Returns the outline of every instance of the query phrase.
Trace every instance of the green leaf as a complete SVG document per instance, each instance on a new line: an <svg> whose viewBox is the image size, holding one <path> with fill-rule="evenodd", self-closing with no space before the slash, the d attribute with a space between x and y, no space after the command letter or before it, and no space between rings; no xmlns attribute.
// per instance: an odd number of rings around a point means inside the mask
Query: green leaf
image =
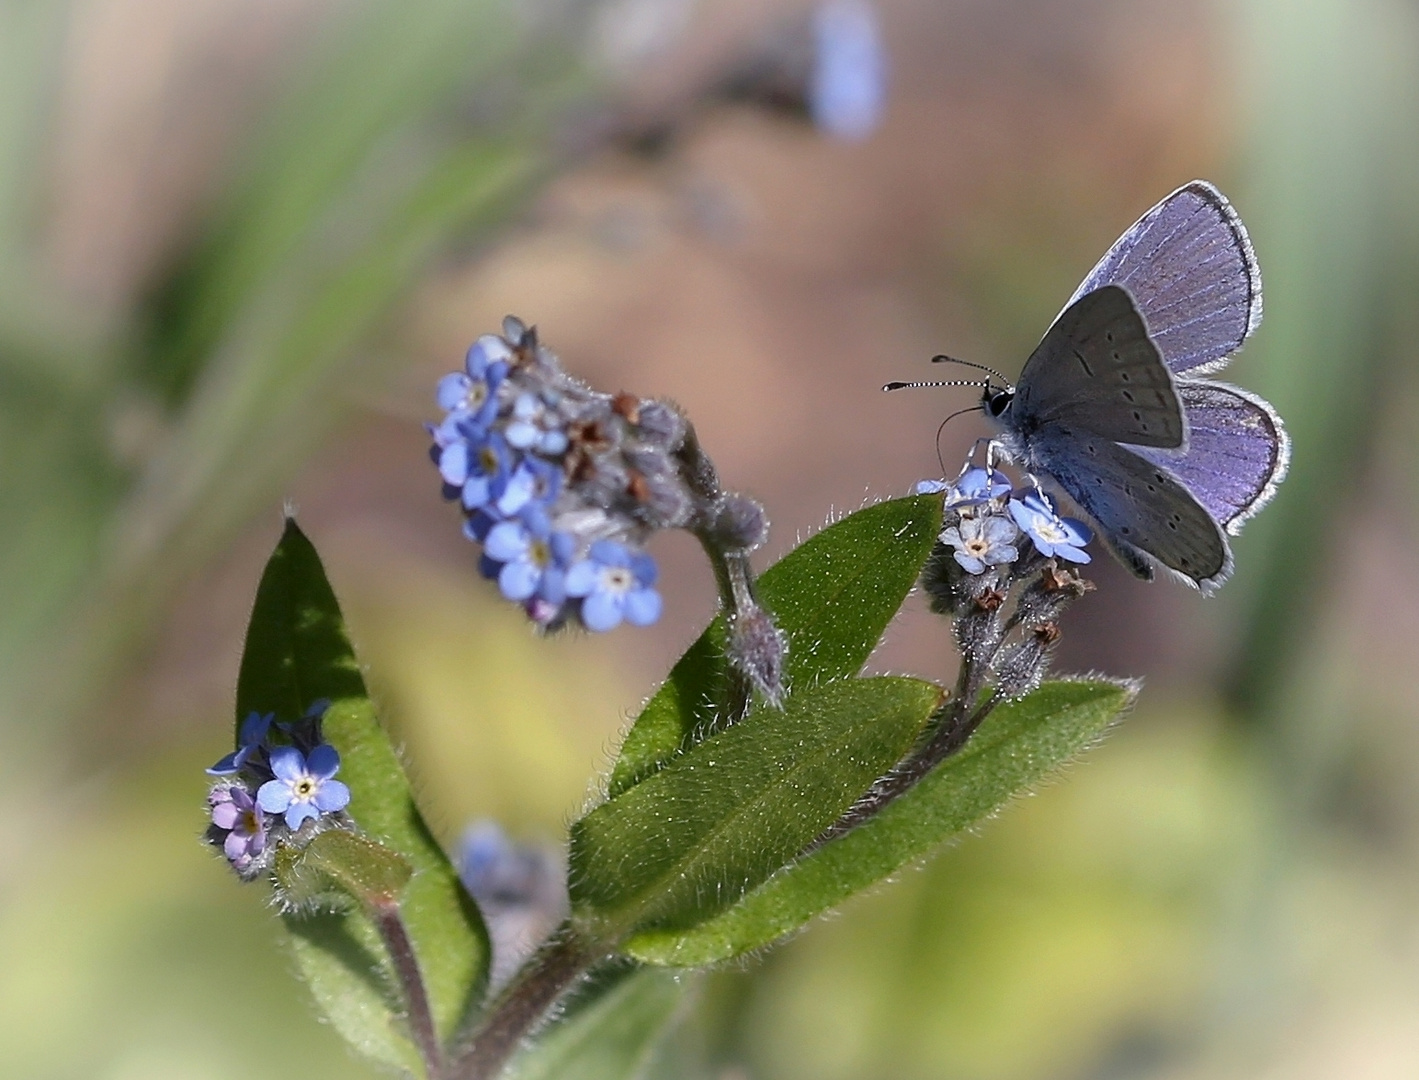
<svg viewBox="0 0 1419 1080"><path fill-rule="evenodd" d="M1095 740L1136 696L1135 685L1098 680L1048 682L1022 700L998 706L963 749L868 821L776 874L720 915L690 929L656 928L639 932L626 943L623 950L643 962L690 967L720 962L765 946L940 846L943 842L1000 808L1013 796L1039 782Z"/></svg>
<svg viewBox="0 0 1419 1080"><path fill-rule="evenodd" d="M919 496L883 502L856 512L807 540L769 569L757 581L758 596L789 641L786 676L789 692L857 674L914 584L941 525L942 501L939 496ZM716 618L673 668L667 680L645 706L624 741L608 787L612 799L650 775L695 741L696 734L710 730L722 709L727 682L723 619Z"/></svg>
<svg viewBox="0 0 1419 1080"><path fill-rule="evenodd" d="M513 1060L506 1075L507 1080L561 1080L570 1076L582 1080L631 1080L643 1071L663 1032L675 1017L685 997L688 980L663 970L641 969L629 973L594 1001L579 1009L542 1035L536 1043Z"/></svg>
<svg viewBox="0 0 1419 1080"><path fill-rule="evenodd" d="M286 905L299 906L318 903L333 887L355 899L367 909L397 903L413 873L410 863L393 850L366 837L341 829L332 829L318 835L302 848L288 846L278 851L274 871L281 890L281 899Z"/></svg>
<svg viewBox="0 0 1419 1080"><path fill-rule="evenodd" d="M280 719L298 718L314 700L329 698L322 734L341 754L340 778L352 789L348 813L370 837L398 852L414 870L400 907L416 951L440 1034L449 1036L478 999L484 984L489 954L486 932L476 908L421 817L394 749L377 721L335 599L315 549L290 519L259 585L240 672L237 699L238 724L250 711L275 712ZM373 1021L380 1008L391 1015L399 1010L390 987L397 986L376 931L360 910L285 916L298 962L318 1001L347 1039L381 1061L400 1065L413 1049L388 1040L369 1050L375 1032L392 1029L388 1015Z"/></svg>
<svg viewBox="0 0 1419 1080"><path fill-rule="evenodd" d="M788 698L782 710L763 705L737 724L699 744L620 797L596 808L572 827L570 857L573 910L594 939L617 941L625 932L654 925L688 928L719 912L800 852L905 753L943 697L939 687L915 679L883 678L845 680L800 690Z"/></svg>

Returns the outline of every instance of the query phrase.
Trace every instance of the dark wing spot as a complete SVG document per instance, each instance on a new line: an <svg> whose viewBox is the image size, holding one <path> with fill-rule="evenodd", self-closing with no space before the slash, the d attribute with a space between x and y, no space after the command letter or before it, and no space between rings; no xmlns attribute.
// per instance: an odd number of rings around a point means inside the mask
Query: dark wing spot
<svg viewBox="0 0 1419 1080"><path fill-rule="evenodd" d="M1122 381L1126 382L1130 381L1130 375L1125 371L1119 372L1119 376Z"/></svg>

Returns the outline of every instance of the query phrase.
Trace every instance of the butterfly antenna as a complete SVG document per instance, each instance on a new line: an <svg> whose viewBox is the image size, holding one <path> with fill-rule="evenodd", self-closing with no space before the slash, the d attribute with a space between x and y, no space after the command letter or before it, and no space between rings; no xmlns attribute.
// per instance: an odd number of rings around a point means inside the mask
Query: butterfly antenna
<svg viewBox="0 0 1419 1080"><path fill-rule="evenodd" d="M1001 382L1007 388L1012 385L1004 375L994 369L984 365L951 357L942 354L932 357L932 363L953 363L985 371Z"/></svg>
<svg viewBox="0 0 1419 1080"><path fill-rule="evenodd" d="M943 477L947 474L941 449L941 437L947 424L951 419L969 412L984 411L983 406L977 405L972 407L959 410L948 415L938 427L935 442L938 461Z"/></svg>
<svg viewBox="0 0 1419 1080"><path fill-rule="evenodd" d="M887 383L882 387L883 391L893 391L908 388L922 388L968 386L987 388L991 386L989 382L978 380L951 380L949 381L895 381Z"/></svg>

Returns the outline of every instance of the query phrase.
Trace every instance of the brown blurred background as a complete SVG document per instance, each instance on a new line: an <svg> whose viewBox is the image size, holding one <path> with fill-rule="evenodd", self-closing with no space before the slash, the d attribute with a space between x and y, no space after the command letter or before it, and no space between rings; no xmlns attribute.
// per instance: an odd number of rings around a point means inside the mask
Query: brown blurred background
<svg viewBox="0 0 1419 1080"><path fill-rule="evenodd" d="M540 642L480 578L426 454L434 382L509 311L535 323L569 368L604 389L674 397L690 414L728 484L763 499L774 524L761 566L830 518L939 474L935 427L971 390L880 394L942 350L1014 372L1077 282L1120 231L1166 192L1199 175L1219 184L1251 228L1266 284L1266 321L1228 377L1273 399L1296 439L1292 478L1237 545L1238 575L1215 601L1096 562L1098 590L1071 613L1058 667L1148 678L1141 707L1077 767L940 857L743 969L712 975L655 1067L663 1076L860 1078L1411 1077L1419 1074L1419 572L1415 559L1419 309L1419 8L1409 1L885 0L879 6L891 68L886 114L871 138L843 142L814 127L793 95L813 5L792 0L618 0L599 4L344 0L0 0L0 1076L216 1078L275 1059L308 1078L363 1075L291 981L274 918L200 846L203 766L227 749L243 623L287 498L324 556L370 679L443 839L490 815L523 840L553 844L594 787L628 718L714 609L713 580L687 536L657 539L667 611L657 629ZM955 667L946 629L913 600L870 666L946 679ZM968 416L946 428L940 450L951 473L981 428Z"/></svg>

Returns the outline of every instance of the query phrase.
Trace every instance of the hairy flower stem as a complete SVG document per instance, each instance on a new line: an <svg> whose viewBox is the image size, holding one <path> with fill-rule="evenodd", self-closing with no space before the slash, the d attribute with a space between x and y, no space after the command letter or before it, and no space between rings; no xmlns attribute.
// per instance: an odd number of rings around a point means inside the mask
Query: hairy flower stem
<svg viewBox="0 0 1419 1080"><path fill-rule="evenodd" d="M523 967L487 1010L484 1021L474 1033L466 1049L459 1053L446 1073L448 1080L492 1080L497 1077L524 1039L540 1026L560 999L593 965L609 956L609 950L583 942L569 926L564 925Z"/></svg>
<svg viewBox="0 0 1419 1080"><path fill-rule="evenodd" d="M844 813L841 818L816 838L803 853L809 853L863 823L910 789L944 760L960 750L992 711L998 699L993 695L982 700L989 664L963 657L955 693L949 703L938 713L928 739L876 784Z"/></svg>
<svg viewBox="0 0 1419 1080"><path fill-rule="evenodd" d="M446 1075L444 1058L417 958L402 919L397 901L390 900L371 905L375 923L392 961L403 995L410 1032L423 1060L428 1080L444 1080Z"/></svg>

